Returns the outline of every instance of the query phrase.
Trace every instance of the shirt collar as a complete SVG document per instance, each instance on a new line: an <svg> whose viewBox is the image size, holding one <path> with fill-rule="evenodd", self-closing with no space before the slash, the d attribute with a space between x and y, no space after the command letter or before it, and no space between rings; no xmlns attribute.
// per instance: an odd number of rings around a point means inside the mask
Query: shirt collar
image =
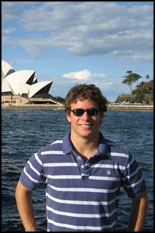
<svg viewBox="0 0 155 233"><path fill-rule="evenodd" d="M100 131L99 144L99 146L98 151L99 155L108 156L109 147L105 138Z"/></svg>
<svg viewBox="0 0 155 233"><path fill-rule="evenodd" d="M97 154L104 156L108 156L108 147L109 147L107 143L105 138L104 137L100 131L99 144L98 152ZM72 153L74 149L72 144L70 140L70 130L65 136L63 139L63 142L62 149L64 153L68 154Z"/></svg>
<svg viewBox="0 0 155 233"><path fill-rule="evenodd" d="M72 152L73 150L73 146L70 140L70 131L68 132L67 133L63 139L63 143L62 148L63 152L67 154Z"/></svg>

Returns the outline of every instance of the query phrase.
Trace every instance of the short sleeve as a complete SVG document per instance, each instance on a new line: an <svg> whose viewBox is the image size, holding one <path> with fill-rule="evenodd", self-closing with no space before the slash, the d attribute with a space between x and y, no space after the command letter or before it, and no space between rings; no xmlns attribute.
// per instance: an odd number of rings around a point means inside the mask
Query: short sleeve
<svg viewBox="0 0 155 233"><path fill-rule="evenodd" d="M146 184L144 179L142 173L141 169L136 160L130 155L129 154L129 159L124 172L123 185L129 197L132 198L137 197L143 194L146 190Z"/></svg>
<svg viewBox="0 0 155 233"><path fill-rule="evenodd" d="M38 184L42 183L45 179L43 165L41 159L41 155L39 150L38 153L36 153L30 157L21 173L20 178L21 183L28 189L31 191L35 189L38 185Z"/></svg>

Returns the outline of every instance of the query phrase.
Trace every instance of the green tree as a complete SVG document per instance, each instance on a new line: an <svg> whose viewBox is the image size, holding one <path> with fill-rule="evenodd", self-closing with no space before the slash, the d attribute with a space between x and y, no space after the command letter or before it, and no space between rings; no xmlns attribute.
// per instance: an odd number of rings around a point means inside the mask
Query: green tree
<svg viewBox="0 0 155 233"><path fill-rule="evenodd" d="M149 80L150 78L150 76L148 75L146 75L146 79Z"/></svg>
<svg viewBox="0 0 155 233"><path fill-rule="evenodd" d="M135 73L134 73L131 71L129 71L125 72L129 75L126 75L122 78L124 78L122 82L123 84L127 84L129 86L130 90L130 95L132 95L132 84L137 81L141 78L142 78L139 74Z"/></svg>
<svg viewBox="0 0 155 233"><path fill-rule="evenodd" d="M143 93L139 91L136 93L135 102L142 103L143 103L145 97L144 93Z"/></svg>
<svg viewBox="0 0 155 233"><path fill-rule="evenodd" d="M135 97L136 102L139 102L149 104L153 102L153 96L154 88L154 84L153 80L148 81L150 82L141 82L138 86L137 84L137 89L136 89L132 92Z"/></svg>
<svg viewBox="0 0 155 233"><path fill-rule="evenodd" d="M154 84L153 80L148 81L150 82L141 82L138 86L137 84L137 89L133 91L133 94L136 94L138 92L143 92L145 94L153 94L154 90Z"/></svg>

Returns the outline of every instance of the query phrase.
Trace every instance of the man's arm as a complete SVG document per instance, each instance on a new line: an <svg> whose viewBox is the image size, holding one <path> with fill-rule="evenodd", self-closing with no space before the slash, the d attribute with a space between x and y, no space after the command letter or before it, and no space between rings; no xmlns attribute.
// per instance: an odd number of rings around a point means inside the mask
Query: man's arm
<svg viewBox="0 0 155 233"><path fill-rule="evenodd" d="M147 193L146 191L143 195L137 198L133 198L132 200L132 204L131 213L129 224L129 231L135 231L133 232L140 231L141 231L143 226L144 222L148 207L148 202Z"/></svg>
<svg viewBox="0 0 155 233"><path fill-rule="evenodd" d="M25 231L37 231L34 215L33 208L31 193L31 191L29 191L25 186L24 187L20 181L18 181L16 189L15 194L17 205L18 211L23 224L25 229Z"/></svg>

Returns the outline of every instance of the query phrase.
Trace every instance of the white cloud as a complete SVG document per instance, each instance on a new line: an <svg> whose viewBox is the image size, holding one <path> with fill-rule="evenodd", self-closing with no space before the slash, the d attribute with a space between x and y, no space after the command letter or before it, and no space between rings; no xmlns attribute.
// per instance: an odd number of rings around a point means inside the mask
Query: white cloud
<svg viewBox="0 0 155 233"><path fill-rule="evenodd" d="M24 4L20 2L11 3L7 2L3 2L5 19L11 17L16 19L19 25L26 34L26 37L10 38L8 37L7 43L17 46L24 47L31 56L41 56L45 50L45 52L53 49L59 47L79 56L98 55L105 55L115 59L118 58L125 61L136 63L143 61L144 62L152 61L153 47L153 6L147 5L123 5L113 2L51 2L33 3L31 8L29 2L25 9Z"/></svg>
<svg viewBox="0 0 155 233"><path fill-rule="evenodd" d="M66 78L68 78L80 80L89 80L92 75L90 72L91 71L85 70L81 71L79 71L66 74L65 74L61 77Z"/></svg>
<svg viewBox="0 0 155 233"><path fill-rule="evenodd" d="M85 81L93 80L93 78L105 78L106 76L106 75L102 73L97 73L99 74L95 73L92 73L88 70L83 70L81 71L73 72L65 74L61 77L66 78L68 78L80 80Z"/></svg>

